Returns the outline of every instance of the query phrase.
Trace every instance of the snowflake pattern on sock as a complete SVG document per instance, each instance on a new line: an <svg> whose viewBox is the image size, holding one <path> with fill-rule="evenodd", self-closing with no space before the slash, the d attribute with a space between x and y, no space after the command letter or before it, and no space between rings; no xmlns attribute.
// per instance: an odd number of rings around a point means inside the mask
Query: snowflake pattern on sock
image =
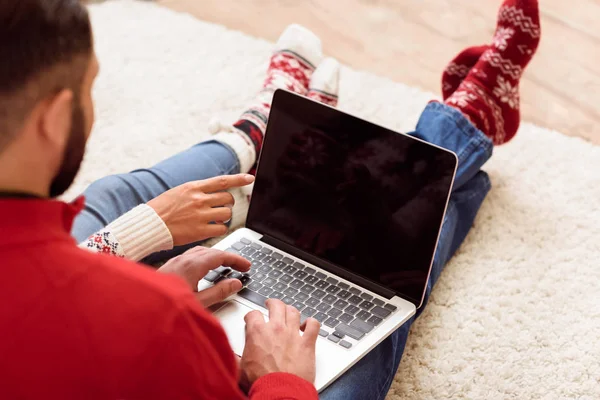
<svg viewBox="0 0 600 400"><path fill-rule="evenodd" d="M491 45L483 53L456 90L445 102L458 109L497 144L502 144L509 140L516 134L520 121L520 109L519 81L538 46L541 33L537 0L505 0L498 13L498 24Z"/></svg>
<svg viewBox="0 0 600 400"><path fill-rule="evenodd" d="M500 50L506 50L508 44L508 40L513 36L515 32L513 28L507 27L499 27L495 35L493 40L493 44Z"/></svg>
<svg viewBox="0 0 600 400"><path fill-rule="evenodd" d="M241 115L240 120L235 123L234 127L251 138L255 148L257 157L260 153L271 107L272 100L275 90L280 89L285 89L303 95L307 95L309 82L315 67L300 55L290 50L283 50L277 52L272 56L267 73L263 88L258 95L255 104ZM251 173L255 170L256 166L253 166Z"/></svg>
<svg viewBox="0 0 600 400"><path fill-rule="evenodd" d="M448 101L450 104L454 104L460 107L466 107L469 103L471 101L476 99L476 96L472 93L465 91L460 90L462 91L456 91L454 94Z"/></svg>
<svg viewBox="0 0 600 400"><path fill-rule="evenodd" d="M513 109L519 109L519 96L518 87L514 86L515 87L511 86L510 82L505 79L501 74L497 78L497 86L494 88L493 93L501 102L506 103Z"/></svg>

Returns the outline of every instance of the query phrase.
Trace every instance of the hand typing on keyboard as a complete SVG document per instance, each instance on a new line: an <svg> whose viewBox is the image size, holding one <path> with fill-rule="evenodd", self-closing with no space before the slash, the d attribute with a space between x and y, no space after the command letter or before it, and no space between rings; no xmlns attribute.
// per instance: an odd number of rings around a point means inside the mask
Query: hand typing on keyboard
<svg viewBox="0 0 600 400"><path fill-rule="evenodd" d="M280 253L268 247L246 238L242 238L225 251L243 256L251 262L251 269L243 274L232 272L230 268L221 267L205 276L206 281L216 284L225 279L240 279L244 287L237 295L264 308L268 299L277 299L301 312L301 322L311 317L323 324L318 335L347 349L352 348L353 344L348 338L358 341L363 338L396 311L397 307L358 288L335 278Z"/></svg>
<svg viewBox="0 0 600 400"><path fill-rule="evenodd" d="M196 292L198 287L198 282L206 276L210 271L222 266L230 267L241 272L247 272L250 268L250 262L241 256L226 252L214 249L210 249L198 246L189 250L181 255L170 260L157 270L158 272L174 274L182 278L190 285L192 290ZM197 300L198 299L206 308L223 300L242 289L241 274L234 272L230 276L231 278L221 280L212 287L196 293Z"/></svg>
<svg viewBox="0 0 600 400"><path fill-rule="evenodd" d="M276 299L268 299L265 304L269 312L269 321L265 322L263 314L256 310L249 313L245 316L246 328L246 340L241 362L241 367L243 375L242 380L251 385L259 378L270 373L281 372L293 374L310 382L314 382L316 370L315 351L316 340L319 334L320 328L319 322L312 318L308 318L303 327L304 333L300 335L301 321L300 312L294 307Z"/></svg>

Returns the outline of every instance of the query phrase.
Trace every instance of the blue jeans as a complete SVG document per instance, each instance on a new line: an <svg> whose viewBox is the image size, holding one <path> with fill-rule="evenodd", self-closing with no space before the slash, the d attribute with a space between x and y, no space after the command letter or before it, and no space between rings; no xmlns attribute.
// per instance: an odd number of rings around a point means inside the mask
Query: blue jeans
<svg viewBox="0 0 600 400"><path fill-rule="evenodd" d="M321 393L320 398L324 400L373 399L384 399L388 391L400 363L411 324L420 314L426 305L432 290L445 265L461 245L470 229L478 211L491 186L488 175L480 169L492 155L492 142L458 111L440 103L430 103L424 110L412 135L455 152L459 159L458 171L442 229L426 291L424 305L418 311L416 315L369 353L347 372ZM239 172L239 163L234 153L227 147L216 142L203 142L148 169L137 170L130 173L106 177L92 184L84 193L87 200L86 208L75 221L72 233L77 240L81 241L134 207L151 199L171 188L189 181L204 179L214 176ZM179 248L150 260L173 256L184 249Z"/></svg>
<svg viewBox="0 0 600 400"><path fill-rule="evenodd" d="M217 176L233 174L249 171L240 171L240 165L236 155L230 148L218 142L209 141L198 144L159 163L149 169L140 169L124 174L107 176L92 183L83 193L86 199L84 210L76 217L72 229L72 234L79 244L93 233L100 230L119 217L139 205L145 203L170 189L190 181L202 180ZM200 243L201 242L177 247L172 250L153 254L141 261L152 265L169 259Z"/></svg>

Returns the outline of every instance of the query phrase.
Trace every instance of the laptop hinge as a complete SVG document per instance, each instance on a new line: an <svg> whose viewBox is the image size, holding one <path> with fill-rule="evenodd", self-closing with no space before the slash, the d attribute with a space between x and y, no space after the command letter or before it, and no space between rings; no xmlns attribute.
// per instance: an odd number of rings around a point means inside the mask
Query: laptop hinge
<svg viewBox="0 0 600 400"><path fill-rule="evenodd" d="M396 292L395 292L364 278L345 269L323 260L275 238L265 235L264 234L260 240L265 243L279 249L318 267L343 278L355 284L371 291L385 298L390 299L396 295Z"/></svg>

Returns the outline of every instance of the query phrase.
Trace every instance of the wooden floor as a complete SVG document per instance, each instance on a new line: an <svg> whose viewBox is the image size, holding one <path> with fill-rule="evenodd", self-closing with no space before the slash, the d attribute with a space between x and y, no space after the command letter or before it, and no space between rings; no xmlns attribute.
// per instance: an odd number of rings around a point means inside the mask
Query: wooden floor
<svg viewBox="0 0 600 400"><path fill-rule="evenodd" d="M159 3L176 10L188 12L203 20L214 22L259 37L274 41L288 24L297 22L311 29L323 39L325 52L354 68L368 70L404 83L439 93L441 71L449 60L464 47L489 42L494 32L496 14L500 1L443 0L158 0ZM597 27L600 20L600 0L541 0L542 26L542 40L538 53L526 71L522 83L522 115L525 120L600 144L600 31Z"/></svg>

